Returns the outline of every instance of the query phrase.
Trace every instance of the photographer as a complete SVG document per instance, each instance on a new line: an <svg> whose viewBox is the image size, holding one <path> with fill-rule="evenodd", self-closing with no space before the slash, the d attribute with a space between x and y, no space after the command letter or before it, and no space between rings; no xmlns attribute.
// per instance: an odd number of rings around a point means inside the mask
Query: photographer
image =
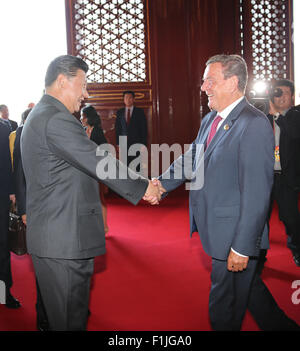
<svg viewBox="0 0 300 351"><path fill-rule="evenodd" d="M298 207L298 194L300 187L300 106L294 106L294 84L287 79L278 80L274 83L270 93L270 107L268 117L274 131L275 141L275 145L274 182L271 197L271 201L269 215L270 219L273 201L277 201L279 212L279 219L284 223L287 236L288 236L287 245L292 252L295 264L300 267L300 217Z"/></svg>

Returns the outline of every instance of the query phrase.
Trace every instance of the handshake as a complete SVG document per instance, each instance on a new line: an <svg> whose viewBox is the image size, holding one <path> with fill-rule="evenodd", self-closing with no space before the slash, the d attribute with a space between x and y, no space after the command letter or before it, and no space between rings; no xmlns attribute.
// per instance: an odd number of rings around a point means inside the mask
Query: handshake
<svg viewBox="0 0 300 351"><path fill-rule="evenodd" d="M166 192L166 189L164 189L159 180L154 178L155 179L150 180L145 194L143 198L143 199L152 205L158 205L160 200L163 193Z"/></svg>

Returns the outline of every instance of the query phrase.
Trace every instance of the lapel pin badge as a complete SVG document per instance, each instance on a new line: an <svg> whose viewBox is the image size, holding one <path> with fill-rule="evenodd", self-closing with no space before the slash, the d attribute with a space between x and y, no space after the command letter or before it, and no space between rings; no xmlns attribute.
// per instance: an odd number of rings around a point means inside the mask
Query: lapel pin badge
<svg viewBox="0 0 300 351"><path fill-rule="evenodd" d="M229 128L229 125L227 124L224 125L224 129L226 132Z"/></svg>

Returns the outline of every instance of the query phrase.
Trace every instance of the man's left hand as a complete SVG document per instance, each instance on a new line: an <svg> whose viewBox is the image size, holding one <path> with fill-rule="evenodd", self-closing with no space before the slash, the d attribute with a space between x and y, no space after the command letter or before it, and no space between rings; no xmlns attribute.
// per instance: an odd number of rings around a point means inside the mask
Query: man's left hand
<svg viewBox="0 0 300 351"><path fill-rule="evenodd" d="M244 257L237 254L231 250L227 260L227 268L229 271L236 272L245 270L247 267L249 259L249 257Z"/></svg>

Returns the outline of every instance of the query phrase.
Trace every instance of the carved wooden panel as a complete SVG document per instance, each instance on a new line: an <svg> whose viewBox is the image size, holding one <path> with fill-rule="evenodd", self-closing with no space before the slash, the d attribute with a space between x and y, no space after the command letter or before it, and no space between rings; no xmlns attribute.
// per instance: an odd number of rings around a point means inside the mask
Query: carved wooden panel
<svg viewBox="0 0 300 351"><path fill-rule="evenodd" d="M285 78L291 79L293 74L292 69L291 24L291 0L240 0L240 11L241 39L242 51L248 64L250 76L252 81L261 80L269 80Z"/></svg>
<svg viewBox="0 0 300 351"><path fill-rule="evenodd" d="M73 33L71 37L72 52L85 60L89 66L89 71L87 77L89 83L106 83L143 82L147 81L148 75L146 60L147 52L146 31L145 0L73 0L69 2L71 8L72 28Z"/></svg>
<svg viewBox="0 0 300 351"><path fill-rule="evenodd" d="M136 106L144 108L146 116L148 120L149 142L151 142L152 132L152 90L150 68L150 53L148 35L148 0L65 0L66 6L68 37L68 53L78 56L85 60L89 66L89 70L87 74L89 99L85 100L85 104L92 104L100 115L106 138L110 143L115 144L115 132L114 128L117 109L123 108L123 90L133 90L136 95Z"/></svg>

